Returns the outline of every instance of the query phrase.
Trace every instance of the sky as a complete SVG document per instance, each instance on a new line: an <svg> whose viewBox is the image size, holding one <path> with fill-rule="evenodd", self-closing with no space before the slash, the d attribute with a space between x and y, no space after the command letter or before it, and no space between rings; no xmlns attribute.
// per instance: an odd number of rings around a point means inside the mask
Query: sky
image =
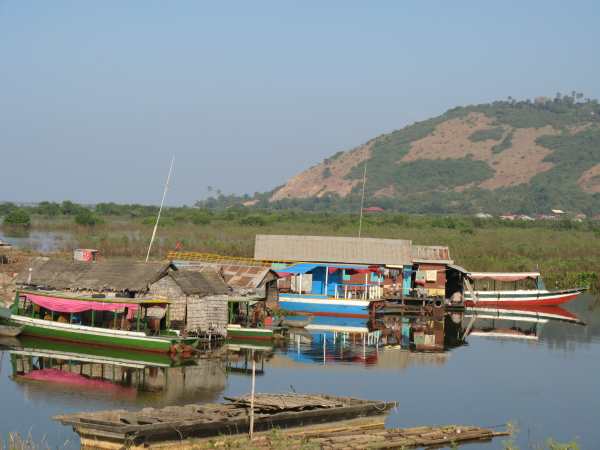
<svg viewBox="0 0 600 450"><path fill-rule="evenodd" d="M514 97L525 98L575 91L600 99L600 61L598 55L600 2L594 1L354 1L189 1L111 0L91 2L52 0L0 0L0 200L24 202L73 200L79 202L159 203L172 155L176 158L167 204L188 206L207 195L209 186L228 194L271 190L294 175L341 150L351 149L378 135L439 114L452 107Z"/></svg>

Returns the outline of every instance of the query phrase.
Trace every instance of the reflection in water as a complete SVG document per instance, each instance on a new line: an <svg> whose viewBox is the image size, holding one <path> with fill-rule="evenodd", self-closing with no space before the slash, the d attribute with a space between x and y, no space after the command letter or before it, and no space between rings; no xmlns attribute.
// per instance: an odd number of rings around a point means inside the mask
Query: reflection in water
<svg viewBox="0 0 600 450"><path fill-rule="evenodd" d="M305 330L291 330L287 354L291 359L298 362L326 364L330 363L359 364L369 366L377 366L384 360L386 365L393 364L392 350L413 354L443 354L453 348L463 345L462 313L445 313L443 309L434 308L400 315L386 315L366 321L362 319L337 319L325 317L317 317ZM405 355L398 358L398 365L405 367L409 358ZM418 361L428 360L443 361L444 357L434 358L420 357L413 360Z"/></svg>
<svg viewBox="0 0 600 450"><path fill-rule="evenodd" d="M15 419L5 410L0 410L0 435L15 430L25 434L32 425L48 436L72 432L49 420L52 415L83 410L132 408L218 401L224 395L239 395L249 391L253 354L256 361L257 385L259 392L296 390L399 401L404 407L390 418L390 426L414 426L426 424L459 422L487 425L517 420L526 438L532 425L535 443L551 436L565 441L582 435L583 444L600 440L600 433L584 420L593 418L600 405L589 377L579 374L600 372L600 307L588 296L573 303L572 309L469 309L461 313L445 313L441 310L419 311L409 314L379 316L370 320L318 317L305 329L290 329L288 341L266 345L262 343L230 342L189 362L174 361L166 355L110 350L24 338L0 341L0 350L4 349L4 358L0 363L0 394L15 405ZM486 402L473 402L470 408L458 411L455 406L464 400L465 390L453 381L462 377L469 378L468 390L485 394ZM578 402L569 414L577 418L565 422L556 404L567 405ZM586 346L585 352L577 352L579 345ZM436 408L420 408L425 402ZM570 352L568 360L564 359L565 349ZM542 376L549 371L554 375L550 378ZM520 447L526 447L528 442L520 441ZM549 348L561 351L538 351ZM519 378L513 375L518 366ZM537 342L541 345L523 345Z"/></svg>
<svg viewBox="0 0 600 450"><path fill-rule="evenodd" d="M544 307L532 307L526 308L522 307L504 308L469 308L464 318L468 320L469 336L479 336L493 338L535 340L539 340L545 325L551 321L584 325L577 315L557 306L548 306Z"/></svg>
<svg viewBox="0 0 600 450"><path fill-rule="evenodd" d="M119 403L162 405L196 402L213 401L221 394L226 385L226 363L220 351L207 353L200 358L180 364L165 355L140 352L109 350L80 345L66 344L27 338L14 341L7 348L12 370L11 378L29 397L47 398L68 395L84 396L89 399L113 400Z"/></svg>

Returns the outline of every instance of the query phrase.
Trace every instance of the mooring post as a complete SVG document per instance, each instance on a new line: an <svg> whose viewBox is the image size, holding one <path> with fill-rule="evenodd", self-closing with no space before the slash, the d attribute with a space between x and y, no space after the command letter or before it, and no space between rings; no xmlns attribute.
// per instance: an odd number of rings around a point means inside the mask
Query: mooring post
<svg viewBox="0 0 600 450"><path fill-rule="evenodd" d="M252 364L252 372L251 395L250 414L249 437L251 441L253 438L254 416L254 411L255 389L255 365L254 350L251 350Z"/></svg>

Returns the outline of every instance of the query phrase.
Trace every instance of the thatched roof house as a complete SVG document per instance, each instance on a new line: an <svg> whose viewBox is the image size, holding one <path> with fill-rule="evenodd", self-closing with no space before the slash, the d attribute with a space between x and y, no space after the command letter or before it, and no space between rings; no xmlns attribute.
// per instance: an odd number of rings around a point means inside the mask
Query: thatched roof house
<svg viewBox="0 0 600 450"><path fill-rule="evenodd" d="M53 290L108 292L128 293L132 295L148 292L150 285L167 275L168 271L175 268L169 263L157 262L105 261L92 263L58 259L36 258L29 267L17 276L16 281L17 285L24 285Z"/></svg>
<svg viewBox="0 0 600 450"><path fill-rule="evenodd" d="M225 334L228 318L227 301L236 295L217 271L207 270L200 272L180 271L172 263L156 262L108 261L94 262L82 262L43 258L35 258L29 268L17 275L16 285L42 289L64 291L110 293L132 297L164 297L171 301L170 315L172 327L182 329Z"/></svg>
<svg viewBox="0 0 600 450"><path fill-rule="evenodd" d="M171 302L170 315L172 327L183 330L203 332L225 335L228 321L228 301L233 297L233 293L220 274L213 270L198 272L176 270L169 270L168 274L151 285L147 295L167 297Z"/></svg>

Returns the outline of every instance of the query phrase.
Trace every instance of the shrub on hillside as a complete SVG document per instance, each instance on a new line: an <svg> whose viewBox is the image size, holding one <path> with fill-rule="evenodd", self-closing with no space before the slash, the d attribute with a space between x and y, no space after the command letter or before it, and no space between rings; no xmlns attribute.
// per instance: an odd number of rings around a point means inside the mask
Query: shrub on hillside
<svg viewBox="0 0 600 450"><path fill-rule="evenodd" d="M77 214L74 219L76 224L84 226L94 226L100 223L102 221L91 211L86 209L82 209Z"/></svg>
<svg viewBox="0 0 600 450"><path fill-rule="evenodd" d="M31 224L31 219L28 213L24 209L18 208L14 209L7 214L4 220L4 225L23 227L29 227Z"/></svg>

